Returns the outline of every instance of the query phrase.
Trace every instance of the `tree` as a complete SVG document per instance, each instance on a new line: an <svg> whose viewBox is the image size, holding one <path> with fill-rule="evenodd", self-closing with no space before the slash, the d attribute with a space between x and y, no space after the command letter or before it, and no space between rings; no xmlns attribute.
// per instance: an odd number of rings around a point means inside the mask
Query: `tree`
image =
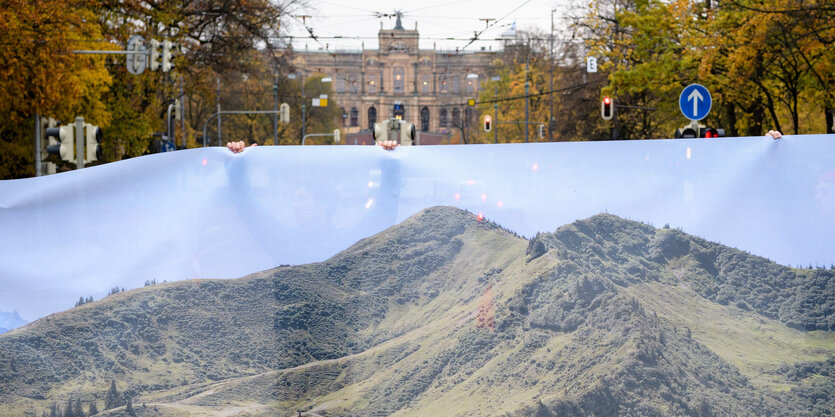
<svg viewBox="0 0 835 417"><path fill-rule="evenodd" d="M126 406L125 410L130 416L134 416L136 415L132 405L132 400L129 396L126 400Z"/></svg>
<svg viewBox="0 0 835 417"><path fill-rule="evenodd" d="M678 94L685 85L699 81L712 92L714 106L705 124L725 127L732 136L740 134L761 135L767 126L780 130L788 124L797 133L829 130L832 124L833 88L833 64L835 33L832 23L832 8L786 0L779 0L766 6L759 2L744 0L721 2L601 0L593 2L586 17L578 27L589 39L587 44L591 55L602 57L601 70L609 74L609 85L602 90L614 97L618 106L616 124L625 137L666 137L683 121L677 110ZM825 123L803 127L801 114L823 110Z"/></svg>
<svg viewBox="0 0 835 417"><path fill-rule="evenodd" d="M0 75L0 180L34 175L34 115L50 116L66 122L72 121L77 116L83 116L87 122L106 127L110 121L110 115L101 98L113 80L105 69L103 57L76 55L70 51L77 49L94 49L101 45L95 41L102 38L95 12L95 3L89 0L72 1L60 0L45 2L32 2L21 0L8 0L0 10L0 33L3 40L0 44L0 60L4 63Z"/></svg>
<svg viewBox="0 0 835 417"><path fill-rule="evenodd" d="M96 401L91 401L89 405L88 414L88 416L93 416L99 412L96 405Z"/></svg>
<svg viewBox="0 0 835 417"><path fill-rule="evenodd" d="M492 143L496 134L500 142L525 142L525 125L526 86L527 82L528 112L528 142L540 142L538 135L539 123L548 124L549 118L548 95L544 93L549 91L547 49L542 49L543 45L528 38L531 34L521 33L515 47L510 48L509 57L516 57L511 61L496 61L496 73L501 78L497 81L484 81L479 93L479 114L493 114L494 125L492 129L497 129L497 133L487 133L480 129L474 129L474 143ZM498 107L498 114L496 114L496 103Z"/></svg>
<svg viewBox="0 0 835 417"><path fill-rule="evenodd" d="M112 380L110 388L107 392L105 396L105 403L104 410L107 410L122 406L123 404L122 397L119 392L116 386L115 380Z"/></svg>
<svg viewBox="0 0 835 417"><path fill-rule="evenodd" d="M304 0L211 0L196 2L165 0L154 2L152 7L140 0L70 1L31 2L11 0L0 11L0 61L4 62L0 82L0 179L30 176L34 174L34 115L51 116L67 122L80 115L105 131L104 160L111 161L149 153L153 133L164 129L164 115L182 86L187 96L199 93L200 80L207 72L213 75L247 70L263 56L277 57L282 54L272 52L287 47L280 36L283 29L282 20L304 5ZM137 33L147 39L168 39L179 47L175 60L175 71L167 73L147 71L139 76L128 74L123 59L73 54L72 49L123 49L129 37ZM195 135L200 120L190 123L185 120L189 146L196 146Z"/></svg>

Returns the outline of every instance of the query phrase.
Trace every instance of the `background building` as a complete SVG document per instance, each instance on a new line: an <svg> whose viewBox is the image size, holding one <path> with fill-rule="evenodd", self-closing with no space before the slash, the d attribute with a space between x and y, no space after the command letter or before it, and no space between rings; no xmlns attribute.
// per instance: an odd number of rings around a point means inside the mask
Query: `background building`
<svg viewBox="0 0 835 417"><path fill-rule="evenodd" d="M379 49L366 49L351 51L296 51L293 65L306 74L320 73L332 78L334 94L330 99L343 110L342 126L347 134L373 128L374 122L398 116L414 124L418 131L444 133L461 128L466 116L475 121L474 108L467 108L467 98L477 98L480 81L484 81L491 75L493 63L499 56L497 52L489 50L466 52L419 49L419 35L416 24L414 30L405 30L398 16L394 29L379 29Z"/></svg>

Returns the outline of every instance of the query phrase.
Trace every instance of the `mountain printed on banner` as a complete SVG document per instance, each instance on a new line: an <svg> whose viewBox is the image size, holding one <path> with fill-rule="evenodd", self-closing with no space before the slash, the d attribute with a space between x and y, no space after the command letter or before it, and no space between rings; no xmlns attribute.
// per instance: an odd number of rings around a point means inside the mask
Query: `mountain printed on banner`
<svg viewBox="0 0 835 417"><path fill-rule="evenodd" d="M697 416L832 415L835 389L835 272L821 269L795 269L673 229L654 227L603 213L527 239L467 211L434 206L320 263L279 267L234 280L198 280L164 283L119 293L37 321L0 338L0 415L48 415L52 409L94 410L101 416L307 415L312 416L535 416L678 415Z"/></svg>
<svg viewBox="0 0 835 417"><path fill-rule="evenodd" d="M4 311L0 310L0 334L7 332L11 330L27 324L27 321L26 321L20 317L17 311L9 312Z"/></svg>

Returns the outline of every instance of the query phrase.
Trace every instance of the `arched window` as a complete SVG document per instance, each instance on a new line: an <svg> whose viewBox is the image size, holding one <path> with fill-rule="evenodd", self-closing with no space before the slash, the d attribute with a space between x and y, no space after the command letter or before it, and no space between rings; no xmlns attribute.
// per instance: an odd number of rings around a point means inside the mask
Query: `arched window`
<svg viewBox="0 0 835 417"><path fill-rule="evenodd" d="M441 108L439 112L439 126L444 128L447 127L448 123L448 114L447 109L443 108Z"/></svg>
<svg viewBox="0 0 835 417"><path fill-rule="evenodd" d="M460 110L457 108L453 108L452 113L452 126L457 128L460 124L461 119L460 116Z"/></svg>
<svg viewBox="0 0 835 417"><path fill-rule="evenodd" d="M430 112L428 108L428 107L423 106L420 111L421 121L421 131L427 131L429 130L430 118Z"/></svg>
<svg viewBox="0 0 835 417"><path fill-rule="evenodd" d="M368 109L367 113L368 121L368 128L373 130L374 129L374 125L376 122L377 117L377 113L376 108L372 106Z"/></svg>
<svg viewBox="0 0 835 417"><path fill-rule="evenodd" d="M395 66L393 69L393 89L394 93L404 93L405 77L405 69L400 66Z"/></svg>
<svg viewBox="0 0 835 417"><path fill-rule="evenodd" d="M358 126L359 123L358 118L358 110L356 107L352 107L350 113L350 126L353 127Z"/></svg>

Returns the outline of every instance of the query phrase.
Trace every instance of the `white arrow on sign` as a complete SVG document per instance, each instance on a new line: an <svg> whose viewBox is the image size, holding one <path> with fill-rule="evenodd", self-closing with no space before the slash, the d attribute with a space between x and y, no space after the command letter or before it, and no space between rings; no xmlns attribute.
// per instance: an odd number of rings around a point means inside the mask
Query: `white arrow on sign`
<svg viewBox="0 0 835 417"><path fill-rule="evenodd" d="M701 99L702 102L705 98L701 95L697 89L694 89L688 97L688 101L693 101L693 112L694 118L698 113L698 103Z"/></svg>

